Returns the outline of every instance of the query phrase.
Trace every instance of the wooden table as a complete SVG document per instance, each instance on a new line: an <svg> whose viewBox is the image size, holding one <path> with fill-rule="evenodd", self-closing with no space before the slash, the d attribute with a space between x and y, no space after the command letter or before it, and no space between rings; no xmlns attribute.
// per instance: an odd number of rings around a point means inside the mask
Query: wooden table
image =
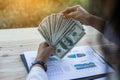
<svg viewBox="0 0 120 80"><path fill-rule="evenodd" d="M26 51L28 51L37 50L39 43L43 42L44 40L40 33L38 32L37 28L22 28L20 29L8 29L2 30L1 28L0 33L0 80L25 80L25 79L27 75L26 69L25 68L20 58L20 54L21 54ZM93 46L96 50L102 51L98 48L102 45L108 45L108 43L100 44L99 43L97 40L98 34L101 34L98 31L88 26L85 26L86 34L78 43L76 46L81 45L89 45Z"/></svg>

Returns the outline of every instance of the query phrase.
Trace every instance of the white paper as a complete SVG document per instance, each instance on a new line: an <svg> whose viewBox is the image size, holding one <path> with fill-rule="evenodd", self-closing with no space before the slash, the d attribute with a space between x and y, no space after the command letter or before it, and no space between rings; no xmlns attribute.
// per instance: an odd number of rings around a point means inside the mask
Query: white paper
<svg viewBox="0 0 120 80"><path fill-rule="evenodd" d="M58 60L55 56L51 57L50 58L47 64L48 68L47 73L49 80L68 80L72 79L81 78L85 77L90 76L101 74L107 73L110 72L114 72L114 71L101 57L97 54L96 53L90 46L80 46L78 47L74 47L62 60ZM27 51L29 52L24 52L25 57L27 61L29 67L30 69L31 64L34 60L37 54L37 51Z"/></svg>

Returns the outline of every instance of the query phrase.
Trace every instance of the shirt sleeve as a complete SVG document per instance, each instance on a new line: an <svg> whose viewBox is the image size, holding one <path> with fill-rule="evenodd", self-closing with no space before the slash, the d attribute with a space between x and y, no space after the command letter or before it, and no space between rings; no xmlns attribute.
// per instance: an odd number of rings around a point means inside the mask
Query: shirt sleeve
<svg viewBox="0 0 120 80"><path fill-rule="evenodd" d="M120 47L120 40L117 35L112 26L109 22L106 22L106 24L104 30L104 37L106 38L111 42L115 44Z"/></svg>
<svg viewBox="0 0 120 80"><path fill-rule="evenodd" d="M31 70L26 79L27 80L48 80L48 78L46 72L40 67L34 66Z"/></svg>

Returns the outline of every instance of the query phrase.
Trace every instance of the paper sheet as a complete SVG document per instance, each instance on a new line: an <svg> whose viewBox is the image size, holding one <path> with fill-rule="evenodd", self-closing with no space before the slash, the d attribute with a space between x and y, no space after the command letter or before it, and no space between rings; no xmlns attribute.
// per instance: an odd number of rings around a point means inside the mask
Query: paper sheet
<svg viewBox="0 0 120 80"><path fill-rule="evenodd" d="M62 60L58 60L55 56L50 57L49 60L47 64L48 68L47 73L49 80L61 80L62 77L62 80L66 80L80 78L96 75L102 74L110 72L114 72L114 71L101 57L97 54L96 53L90 46L81 46L77 47L74 47ZM31 64L34 60L37 54L37 52L35 51L29 51L24 53L26 59L29 67L30 69ZM99 78L98 80L100 80Z"/></svg>

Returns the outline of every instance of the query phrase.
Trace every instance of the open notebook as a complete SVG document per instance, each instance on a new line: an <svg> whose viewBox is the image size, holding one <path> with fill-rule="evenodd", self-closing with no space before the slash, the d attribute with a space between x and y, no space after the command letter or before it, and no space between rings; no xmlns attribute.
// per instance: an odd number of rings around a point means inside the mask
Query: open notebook
<svg viewBox="0 0 120 80"><path fill-rule="evenodd" d="M104 77L109 73L115 72L114 71L110 65L108 65L108 63L101 57L89 46L80 46L78 47L74 47L62 60L58 60L55 56L52 56L50 57L48 62L47 65L48 68L47 73L49 80L68 80L75 79L75 80L79 79L86 80L95 79L99 78ZM30 67L32 63L35 59L37 54L37 51L30 51L26 52L23 52L25 53L21 54L21 58L28 72L29 72Z"/></svg>

